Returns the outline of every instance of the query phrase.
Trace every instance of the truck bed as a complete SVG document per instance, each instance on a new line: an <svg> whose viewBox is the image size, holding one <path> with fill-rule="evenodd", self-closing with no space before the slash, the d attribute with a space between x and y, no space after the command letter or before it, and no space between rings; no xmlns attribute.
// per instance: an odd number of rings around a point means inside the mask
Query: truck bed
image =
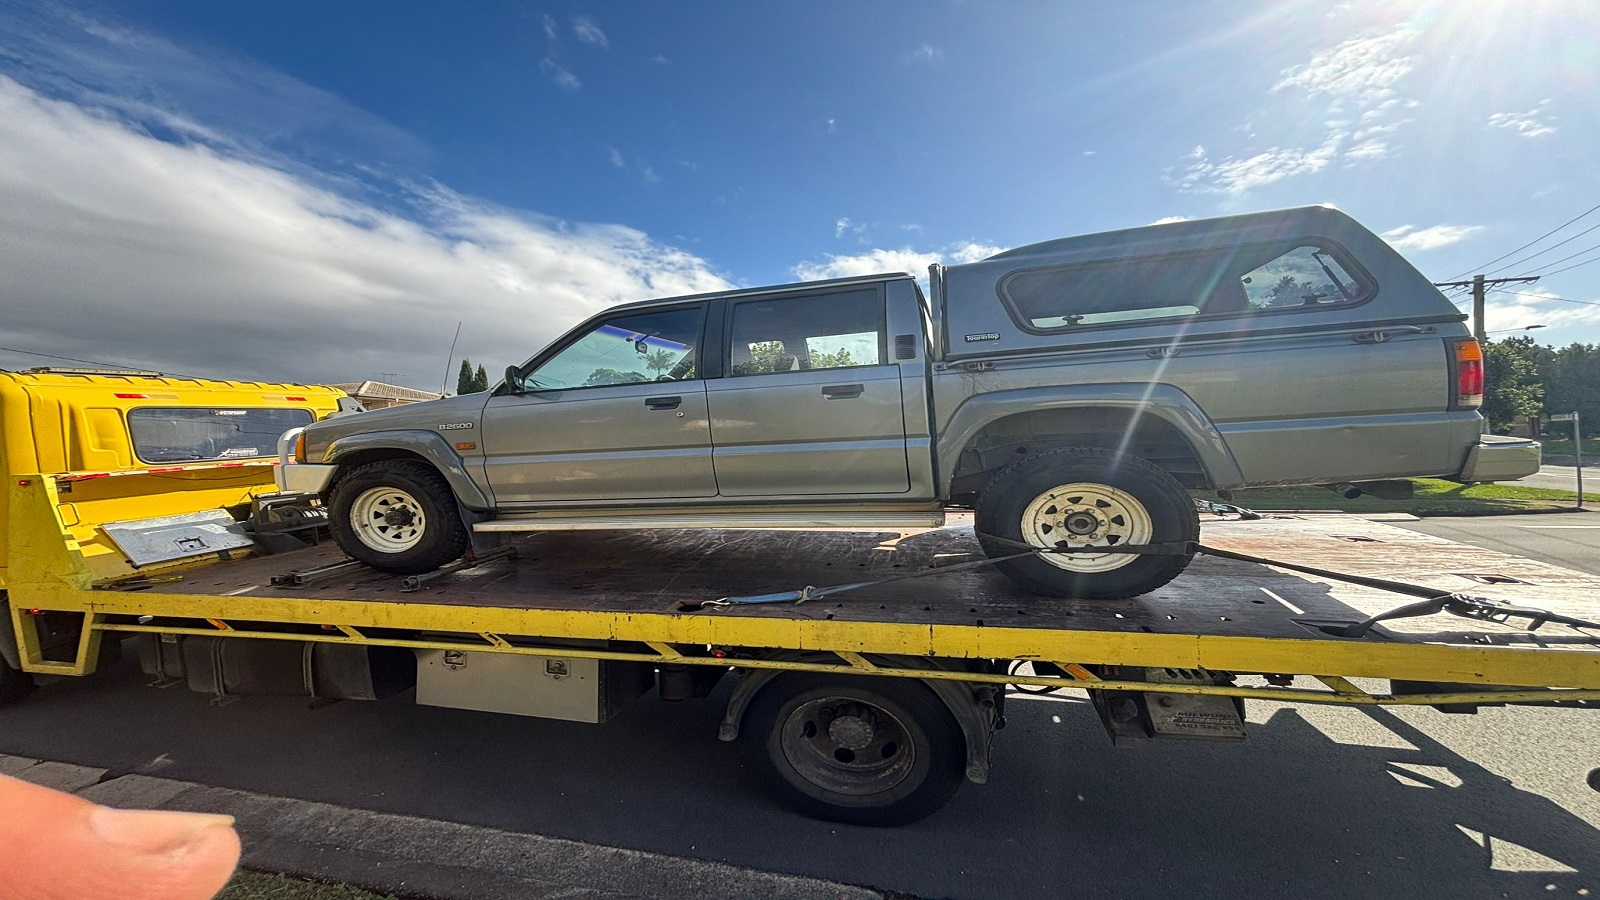
<svg viewBox="0 0 1600 900"><path fill-rule="evenodd" d="M988 567L870 586L797 605L790 602L681 613L707 600L881 579L982 558L968 518L956 513L944 528L897 532L692 530L528 534L517 536L515 560L496 560L440 578L413 592L401 592L400 577L366 570L300 587L273 587L272 576L341 562L344 556L332 544L284 555L227 562L190 572L181 584L159 586L160 593L180 596L312 600L337 604L365 603L801 621L1292 639L1330 638L1320 625L1355 622L1410 601L1404 596L1253 564L1203 556L1168 586L1138 598L1113 601L1061 600L1033 596ZM1205 522L1202 542L1227 550L1533 606L1600 621L1600 578L1351 516L1308 515ZM1554 624L1536 631L1445 615L1387 621L1364 641L1417 642L1476 646L1535 646L1600 651L1600 636Z"/></svg>

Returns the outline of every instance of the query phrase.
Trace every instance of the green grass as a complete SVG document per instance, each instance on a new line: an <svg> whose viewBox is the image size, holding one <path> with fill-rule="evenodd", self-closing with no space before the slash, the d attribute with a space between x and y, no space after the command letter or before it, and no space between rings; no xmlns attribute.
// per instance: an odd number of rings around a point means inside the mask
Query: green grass
<svg viewBox="0 0 1600 900"><path fill-rule="evenodd" d="M1574 456L1576 449L1574 441L1540 438L1543 454L1547 456ZM1587 438L1583 441L1582 454L1586 463L1591 460L1600 463L1600 438Z"/></svg>
<svg viewBox="0 0 1600 900"><path fill-rule="evenodd" d="M1267 510L1317 510L1365 513L1399 512L1418 515L1489 514L1571 507L1576 499L1575 492L1513 485L1487 484L1467 486L1448 481L1432 479L1414 479L1415 497L1409 500L1382 500L1366 495L1350 501L1328 490L1304 488L1282 489L1258 489L1235 491L1231 503L1248 508ZM1600 494L1585 492L1585 499L1600 504ZM1215 495L1202 494L1206 499Z"/></svg>
<svg viewBox="0 0 1600 900"><path fill-rule="evenodd" d="M390 895L370 892L345 885L320 883L282 876L240 870L218 896L218 900L396 900Z"/></svg>

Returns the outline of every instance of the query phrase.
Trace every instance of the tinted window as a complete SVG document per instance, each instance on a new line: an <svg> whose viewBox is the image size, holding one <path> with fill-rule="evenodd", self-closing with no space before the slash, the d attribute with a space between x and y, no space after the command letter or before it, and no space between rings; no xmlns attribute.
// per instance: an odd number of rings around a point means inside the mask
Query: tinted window
<svg viewBox="0 0 1600 900"><path fill-rule="evenodd" d="M304 409L222 408L141 408L128 411L127 418L135 452L146 463L210 461L255 458L275 455L277 438L291 428L311 424L313 413Z"/></svg>
<svg viewBox="0 0 1600 900"><path fill-rule="evenodd" d="M1209 251L1148 256L1018 272L1003 280L999 289L1020 319L1034 329L1049 330L1215 314L1243 314L1272 309L1356 304L1371 296L1372 288L1340 250L1307 242L1275 242Z"/></svg>
<svg viewBox="0 0 1600 900"><path fill-rule="evenodd" d="M696 348L700 338L703 307L693 307L631 315L608 320L590 330L523 378L524 390L551 390L696 378Z"/></svg>
<svg viewBox="0 0 1600 900"><path fill-rule="evenodd" d="M800 370L879 365L883 361L885 328L881 295L876 289L738 303L734 308L731 340L731 375L769 374Z"/></svg>

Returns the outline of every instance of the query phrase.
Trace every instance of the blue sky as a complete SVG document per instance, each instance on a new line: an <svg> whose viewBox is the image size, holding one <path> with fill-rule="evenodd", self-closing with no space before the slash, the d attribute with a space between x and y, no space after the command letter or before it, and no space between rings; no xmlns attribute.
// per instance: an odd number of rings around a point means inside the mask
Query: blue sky
<svg viewBox="0 0 1600 900"><path fill-rule="evenodd" d="M1593 148L1600 137L1600 4L1567 2L1073 3L669 4L174 2L62 3L21 0L0 9L0 347L200 374L339 381L383 376L428 389L443 381L450 336L463 323L459 351L497 371L601 307L652 296L874 271L916 270L1069 234L1308 203L1334 203L1389 239L1435 280L1464 275L1600 204ZM1490 331L1538 324L1541 343L1600 342L1600 262L1491 295ZM1600 211L1489 266L1507 276L1600 260ZM0 367L50 362L0 350Z"/></svg>

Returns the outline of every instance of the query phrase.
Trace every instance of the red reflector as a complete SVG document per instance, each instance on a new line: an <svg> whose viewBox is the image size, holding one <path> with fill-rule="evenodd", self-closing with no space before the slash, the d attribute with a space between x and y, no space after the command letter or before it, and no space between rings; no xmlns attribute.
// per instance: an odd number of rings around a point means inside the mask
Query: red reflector
<svg viewBox="0 0 1600 900"><path fill-rule="evenodd" d="M115 393L114 396L119 399L147 399L147 395L140 393Z"/></svg>
<svg viewBox="0 0 1600 900"><path fill-rule="evenodd" d="M306 402L306 397L291 396L287 396L284 400L295 402Z"/></svg>

